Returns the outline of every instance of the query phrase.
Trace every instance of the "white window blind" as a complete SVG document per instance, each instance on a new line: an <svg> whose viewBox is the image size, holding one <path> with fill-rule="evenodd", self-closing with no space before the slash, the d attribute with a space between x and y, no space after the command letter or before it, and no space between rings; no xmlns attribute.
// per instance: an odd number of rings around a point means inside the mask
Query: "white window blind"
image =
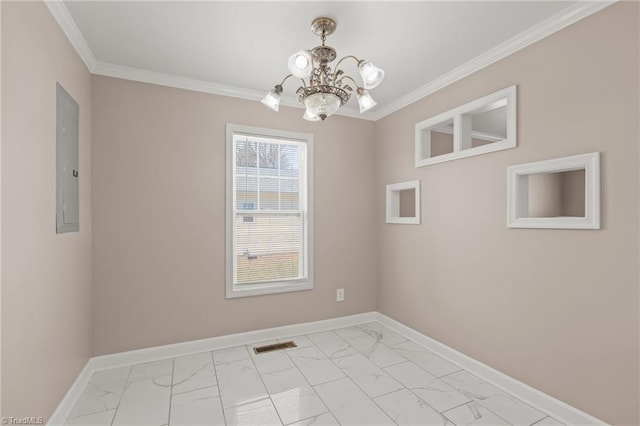
<svg viewBox="0 0 640 426"><path fill-rule="evenodd" d="M232 164L231 200L232 210L231 266L231 290L232 296L260 294L265 292L297 290L309 283L309 261L308 257L309 235L308 210L308 142L303 140L236 130L232 132L231 142Z"/></svg>

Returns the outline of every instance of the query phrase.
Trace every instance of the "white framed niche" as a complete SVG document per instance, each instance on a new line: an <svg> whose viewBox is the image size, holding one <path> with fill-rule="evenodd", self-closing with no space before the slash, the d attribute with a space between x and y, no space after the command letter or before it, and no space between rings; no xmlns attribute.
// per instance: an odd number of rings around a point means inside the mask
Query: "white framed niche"
<svg viewBox="0 0 640 426"><path fill-rule="evenodd" d="M600 229L600 179L599 152L590 153L512 166L507 168L508 188L508 228L591 229Z"/></svg>
<svg viewBox="0 0 640 426"><path fill-rule="evenodd" d="M393 224L420 224L421 219L420 210L420 180L410 181L392 184L386 186L386 223Z"/></svg>
<svg viewBox="0 0 640 426"><path fill-rule="evenodd" d="M516 147L516 86L514 85L435 116L415 124L415 168Z"/></svg>

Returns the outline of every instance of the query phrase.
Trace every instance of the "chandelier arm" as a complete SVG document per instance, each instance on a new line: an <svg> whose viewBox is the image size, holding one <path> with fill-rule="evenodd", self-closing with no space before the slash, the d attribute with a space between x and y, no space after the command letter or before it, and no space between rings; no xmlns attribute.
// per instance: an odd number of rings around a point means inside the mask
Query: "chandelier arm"
<svg viewBox="0 0 640 426"><path fill-rule="evenodd" d="M282 81L279 85L282 86L288 78L292 77L293 75L294 74L290 74L286 76L285 76Z"/></svg>
<svg viewBox="0 0 640 426"><path fill-rule="evenodd" d="M353 78L348 75L344 75L334 83L336 83L336 84L346 78L352 81L356 87L357 88L361 87L360 86Z"/></svg>
<svg viewBox="0 0 640 426"><path fill-rule="evenodd" d="M347 55L339 60L334 68L336 73L339 69L340 64L345 60L349 58L352 58L356 60L358 64L361 62L362 62L362 60L353 55Z"/></svg>

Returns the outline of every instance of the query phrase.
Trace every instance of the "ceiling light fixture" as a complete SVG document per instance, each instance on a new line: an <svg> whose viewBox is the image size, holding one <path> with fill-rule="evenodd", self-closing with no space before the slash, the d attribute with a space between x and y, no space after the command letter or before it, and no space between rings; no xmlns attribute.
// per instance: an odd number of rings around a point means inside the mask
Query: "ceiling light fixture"
<svg viewBox="0 0 640 426"><path fill-rule="evenodd" d="M337 25L335 21L326 17L320 17L313 20L311 27L312 32L321 38L321 45L309 50L302 50L291 55L288 61L288 66L290 73L265 96L261 103L278 112L284 83L291 76L301 79L302 85L297 89L298 101L307 108L302 118L311 121L322 121L339 110L350 98L351 93L354 89L344 79L348 80L354 84L361 114L374 107L376 103L367 90L377 87L384 78L384 71L371 63L351 55L346 56L339 60L333 70L329 65L337 58L336 49L325 45L326 37L335 32ZM358 69L362 82L362 87L351 77L347 75L339 67L342 61L351 58L357 62Z"/></svg>

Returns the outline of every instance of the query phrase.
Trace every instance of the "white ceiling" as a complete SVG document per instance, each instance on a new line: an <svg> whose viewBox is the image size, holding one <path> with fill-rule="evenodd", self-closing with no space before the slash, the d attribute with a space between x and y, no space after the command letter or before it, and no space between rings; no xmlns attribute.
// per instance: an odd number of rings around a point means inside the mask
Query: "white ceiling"
<svg viewBox="0 0 640 426"><path fill-rule="evenodd" d="M311 20L318 16L330 16L338 22L337 32L328 38L327 44L337 49L339 57L349 54L368 59L386 71L385 82L370 92L379 105L364 118L376 119L404 105L436 83L442 84L444 76L453 76L471 64L486 65L595 11L594 2L536 1L341 2L283 2L99 1L66 1L55 6L59 12L52 11L76 47L86 41L84 59L95 62L88 67L97 74L113 75L151 81L158 80L158 72L166 82L177 76L177 80L221 89L221 93L254 99L267 92L287 74L287 59L295 51L316 46L320 41L309 30ZM298 86L293 79L285 83L285 94L293 95ZM60 7L68 9L66 22L61 22ZM343 67L356 77L355 64ZM355 108L357 102L353 98L348 105ZM354 115L354 109L347 109L347 115Z"/></svg>

